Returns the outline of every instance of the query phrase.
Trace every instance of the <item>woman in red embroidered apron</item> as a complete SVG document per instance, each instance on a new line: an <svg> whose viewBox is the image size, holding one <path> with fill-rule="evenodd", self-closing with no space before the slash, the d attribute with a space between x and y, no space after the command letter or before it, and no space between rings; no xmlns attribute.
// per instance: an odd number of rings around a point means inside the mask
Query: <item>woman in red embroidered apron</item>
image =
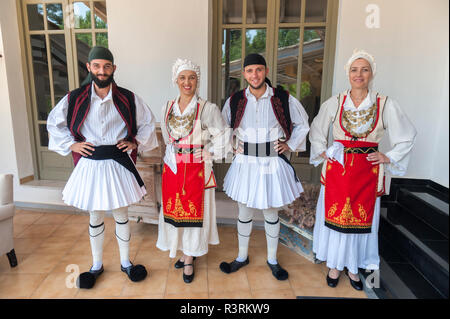
<svg viewBox="0 0 450 319"><path fill-rule="evenodd" d="M163 109L163 119L161 123L162 134L166 145L166 151L162 176L162 204L159 225L157 247L165 251L170 250L170 258L175 258L179 249L184 254L175 264L175 268L183 268L183 280L189 284L194 278L193 260L197 257L204 255L208 252L208 244L219 244L216 221L215 192L216 183L212 167L212 160L224 157L230 144L226 125L217 106L198 97L197 93L200 76L200 68L190 61L178 59L173 66L173 80L178 86L180 94L178 98L167 103Z"/></svg>
<svg viewBox="0 0 450 319"><path fill-rule="evenodd" d="M374 270L379 270L378 237L378 227L380 212L380 197L384 192L384 170L386 169L393 175L403 175L406 171L410 152L413 146L417 131L395 101L372 91L369 86L376 72L376 65L372 56L363 50L354 53L345 67L352 89L328 99L321 107L319 113L312 123L310 132L311 150L310 163L316 166L323 162L321 178L321 189L316 210L316 220L313 237L313 250L318 260L326 261L329 269L327 276L327 284L331 287L337 287L340 271L347 269L352 287L361 291L363 286L358 274L358 268ZM392 148L389 152L381 153L378 147L386 129ZM333 145L327 148L329 126L332 125Z"/></svg>

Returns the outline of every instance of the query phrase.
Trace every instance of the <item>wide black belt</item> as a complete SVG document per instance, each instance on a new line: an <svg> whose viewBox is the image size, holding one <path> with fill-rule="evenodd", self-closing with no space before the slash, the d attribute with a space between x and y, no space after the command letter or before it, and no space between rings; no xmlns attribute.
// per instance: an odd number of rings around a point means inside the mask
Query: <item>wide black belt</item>
<svg viewBox="0 0 450 319"><path fill-rule="evenodd" d="M132 173L135 177L140 187L144 186L144 183L137 170L133 162L128 153L121 150L115 145L104 145L100 146L94 146L95 150L91 153L93 154L85 157L92 160L103 160L112 159L123 166Z"/></svg>
<svg viewBox="0 0 450 319"><path fill-rule="evenodd" d="M296 182L300 182L297 176L294 168L288 158L283 154L278 152L274 149L275 141L271 142L259 143L252 143L244 142L244 155L260 157L279 157L283 160L292 168Z"/></svg>

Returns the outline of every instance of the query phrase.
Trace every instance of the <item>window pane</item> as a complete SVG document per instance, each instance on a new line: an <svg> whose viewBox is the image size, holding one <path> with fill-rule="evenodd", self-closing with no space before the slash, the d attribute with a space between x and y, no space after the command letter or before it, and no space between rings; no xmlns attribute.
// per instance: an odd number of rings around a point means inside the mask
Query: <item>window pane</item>
<svg viewBox="0 0 450 319"><path fill-rule="evenodd" d="M100 29L106 29L107 27L107 19L106 6L106 2L104 1L98 1L94 2L94 9L95 17L94 15L95 21L95 28Z"/></svg>
<svg viewBox="0 0 450 319"><path fill-rule="evenodd" d="M266 29L251 29L246 31L246 49L245 54L247 55L253 53L257 53L262 55L265 56L266 46Z"/></svg>
<svg viewBox="0 0 450 319"><path fill-rule="evenodd" d="M242 23L242 11L243 13L242 4L242 0L223 0L223 24Z"/></svg>
<svg viewBox="0 0 450 319"><path fill-rule="evenodd" d="M223 106L227 98L234 93L240 90L241 68L242 42L242 34L241 30L224 29L224 42L222 46L222 66L221 70L222 78L222 101L221 105Z"/></svg>
<svg viewBox="0 0 450 319"><path fill-rule="evenodd" d="M247 23L252 24L265 24L267 20L267 0L248 0L247 3Z"/></svg>
<svg viewBox="0 0 450 319"><path fill-rule="evenodd" d="M298 59L299 53L300 31L297 27L292 29L280 29L278 35L278 45L277 68L277 84L283 86L285 90L289 91L291 95L297 98Z"/></svg>
<svg viewBox="0 0 450 319"><path fill-rule="evenodd" d="M39 124L39 129L40 141L40 145L43 147L48 147L48 132L46 126L46 124Z"/></svg>
<svg viewBox="0 0 450 319"><path fill-rule="evenodd" d="M64 22L62 4L47 4L46 7L47 12L48 28L50 30L55 30L64 29Z"/></svg>
<svg viewBox="0 0 450 319"><path fill-rule="evenodd" d="M45 40L45 35L32 35L30 38L32 54L32 61L34 77L34 82L36 95L37 111L37 116L39 120L46 120L49 112L52 108L50 91L49 78L48 65L46 41Z"/></svg>
<svg viewBox="0 0 450 319"><path fill-rule="evenodd" d="M54 35L50 35L51 58L53 78L53 82L55 103L57 103L60 99L66 95L69 90L68 80L67 65L65 38L64 34L58 34Z"/></svg>
<svg viewBox="0 0 450 319"><path fill-rule="evenodd" d="M310 123L318 113L320 105L320 101L322 82L323 65L325 41L325 28L310 28L304 30L303 54L301 83L300 96L300 100L305 109L308 114ZM308 140L307 152L300 154L305 157L309 157L309 142Z"/></svg>
<svg viewBox="0 0 450 319"><path fill-rule="evenodd" d="M301 0L280 0L280 23L296 23L300 22L301 8Z"/></svg>
<svg viewBox="0 0 450 319"><path fill-rule="evenodd" d="M102 46L107 48L108 46L108 34L106 33L96 33L96 45L98 46Z"/></svg>
<svg viewBox="0 0 450 319"><path fill-rule="evenodd" d="M88 59L88 55L90 50L92 46L92 33L82 33L80 34L76 34L76 40L77 58L77 62L79 77L79 84L81 84L87 76L88 72L86 66Z"/></svg>
<svg viewBox="0 0 450 319"><path fill-rule="evenodd" d="M43 13L43 5L41 4L34 4L32 5L27 5L28 20L29 26L29 30L44 30Z"/></svg>
<svg viewBox="0 0 450 319"><path fill-rule="evenodd" d="M75 2L73 8L74 8L74 12L75 28L78 29L87 29L91 28L91 12L90 7L83 2Z"/></svg>
<svg viewBox="0 0 450 319"><path fill-rule="evenodd" d="M305 22L324 22L326 21L327 9L327 0L306 0Z"/></svg>

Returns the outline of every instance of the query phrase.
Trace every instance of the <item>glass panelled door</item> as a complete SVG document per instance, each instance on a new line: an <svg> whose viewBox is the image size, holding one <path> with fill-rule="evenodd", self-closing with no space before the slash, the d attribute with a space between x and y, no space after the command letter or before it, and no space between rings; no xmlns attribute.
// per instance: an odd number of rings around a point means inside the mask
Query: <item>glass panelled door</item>
<svg viewBox="0 0 450 319"><path fill-rule="evenodd" d="M219 0L216 8L218 52L218 80L216 90L213 94L216 104L223 106L227 98L247 85L242 74L243 61L245 56L250 53L259 53L265 57L269 70L268 77L271 81L273 86L281 86L301 102L309 116L310 124L318 112L321 103L331 95L330 77L333 73L333 44L334 39L329 37L337 11L336 0ZM319 171L308 164L310 147L308 140L307 151L292 155L291 159L299 176L305 181L319 182ZM219 179L227 169L228 164L218 164L217 168Z"/></svg>
<svg viewBox="0 0 450 319"><path fill-rule="evenodd" d="M32 0L23 0L22 6L29 75L29 85L32 104L33 118L33 124L37 154L39 172L39 179L67 180L73 168L71 156L63 157L53 152L48 150L48 133L46 128L47 118L50 111L69 91L75 89L87 75L86 64L88 51L94 44L108 46L107 30L106 1Z"/></svg>

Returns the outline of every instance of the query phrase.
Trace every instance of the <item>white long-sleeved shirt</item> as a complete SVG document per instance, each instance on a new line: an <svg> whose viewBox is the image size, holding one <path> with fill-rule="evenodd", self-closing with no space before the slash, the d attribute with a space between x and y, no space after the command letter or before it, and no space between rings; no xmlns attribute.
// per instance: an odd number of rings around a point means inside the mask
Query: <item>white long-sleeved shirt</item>
<svg viewBox="0 0 450 319"><path fill-rule="evenodd" d="M247 100L245 111L239 127L235 133L239 140L251 143L263 143L277 140L284 137L284 132L273 111L272 105L270 100L274 93L274 89L266 84L266 91L258 100L250 91L250 89L245 89L245 93ZM306 137L309 131L308 116L300 102L290 94L289 99L289 107L291 120L293 124L293 130L290 139L286 142L292 152L306 151ZM231 121L230 98L228 98L221 113L229 126Z"/></svg>
<svg viewBox="0 0 450 319"><path fill-rule="evenodd" d="M127 136L127 128L125 123L114 105L112 95L111 87L108 94L103 100L96 93L92 84L91 101L90 109L87 116L81 128L81 134L86 138L86 142L91 142L94 146L105 145L115 145L120 140ZM67 123L68 101L68 95L65 95L52 110L49 115L47 121L47 129L49 133L49 143L48 148L64 156L68 155L71 151L70 146L76 142L69 129ZM139 143L138 150L140 152L148 151L158 146L158 142L155 132L155 118L149 107L145 103L139 96L135 94L136 116L137 132L136 139Z"/></svg>

